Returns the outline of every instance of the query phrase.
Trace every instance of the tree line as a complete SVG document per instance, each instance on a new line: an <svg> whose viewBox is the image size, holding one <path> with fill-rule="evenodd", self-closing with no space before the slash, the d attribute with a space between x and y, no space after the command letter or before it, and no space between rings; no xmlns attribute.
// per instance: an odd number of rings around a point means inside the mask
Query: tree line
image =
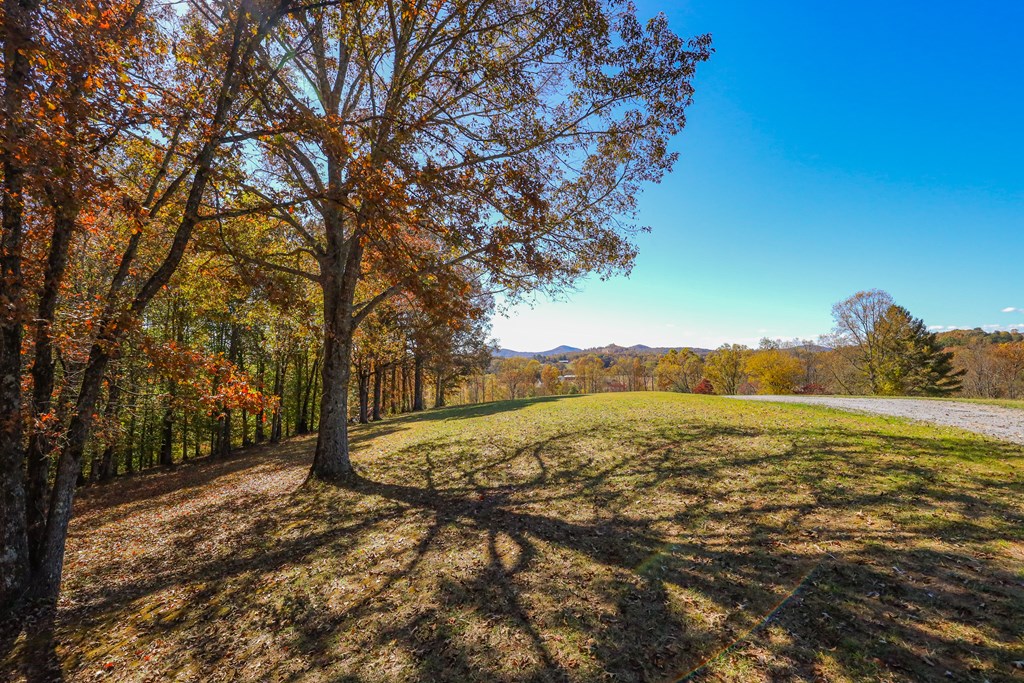
<svg viewBox="0 0 1024 683"><path fill-rule="evenodd" d="M861 291L833 306L834 330L815 341L762 338L756 349L740 344L725 344L715 350L671 349L664 353L590 352L563 354L557 358L507 358L494 361L491 370L500 398L516 398L526 396L625 391L663 390L709 394L829 394L935 396L955 395L991 398L1015 398L1024 394L1024 335L1014 332L958 331L937 334L881 290Z"/></svg>
<svg viewBox="0 0 1024 683"><path fill-rule="evenodd" d="M695 70L712 52L709 36L681 39L660 16L644 23L624 0L182 0L5 0L2 4L0 325L0 609L57 597L75 491L81 481L200 456L221 456L242 445L313 430L318 437L310 479L346 485L356 479L349 458L347 424L466 395L473 383L459 384L485 365L486 318L497 293L510 302L530 291L558 291L591 272L606 276L629 270L635 256L636 200L645 184L659 181L677 160L668 143L684 126Z"/></svg>

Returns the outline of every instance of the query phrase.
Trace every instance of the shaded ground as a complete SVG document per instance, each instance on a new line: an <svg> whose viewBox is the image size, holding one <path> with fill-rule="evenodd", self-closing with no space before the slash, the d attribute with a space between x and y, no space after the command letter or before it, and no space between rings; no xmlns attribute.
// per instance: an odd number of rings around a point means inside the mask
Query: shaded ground
<svg viewBox="0 0 1024 683"><path fill-rule="evenodd" d="M55 627L8 644L0 679L247 681L784 681L1020 681L1024 664L1024 450L962 432L812 408L668 394L606 395L500 403L389 421L357 432L356 459L364 481L354 490L302 485L314 441L299 440L223 462L125 481L84 492L72 525L64 595Z"/></svg>
<svg viewBox="0 0 1024 683"><path fill-rule="evenodd" d="M1024 412L1017 407L1005 407L988 403L927 399L868 397L797 396L790 395L781 396L756 395L752 396L732 396L737 399L808 404L912 419L967 430L1024 445ZM1014 402L1004 402L1012 406Z"/></svg>

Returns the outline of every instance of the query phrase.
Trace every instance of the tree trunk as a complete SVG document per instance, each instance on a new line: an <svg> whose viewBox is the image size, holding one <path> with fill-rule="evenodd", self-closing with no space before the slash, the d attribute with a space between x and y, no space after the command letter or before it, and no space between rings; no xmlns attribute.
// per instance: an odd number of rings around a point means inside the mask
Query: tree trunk
<svg viewBox="0 0 1024 683"><path fill-rule="evenodd" d="M328 255L321 261L322 285L324 305L324 339L322 373L322 390L318 438L310 476L319 480L338 481L352 480L355 474L351 464L347 430L348 412L348 394L351 369L352 340L355 329L353 314L355 292L360 270L361 250L358 239L344 241L340 217L337 223L327 225Z"/></svg>
<svg viewBox="0 0 1024 683"><path fill-rule="evenodd" d="M361 363L357 368L358 374L358 400L359 404L358 417L359 424L367 424L369 421L369 394L370 372L366 369L365 365Z"/></svg>
<svg viewBox="0 0 1024 683"><path fill-rule="evenodd" d="M308 425L306 416L308 408L308 394L304 392L304 383L306 376L306 369L309 360L305 351L302 356L302 362L296 364L296 392L295 396L296 408L295 433L300 434L308 433Z"/></svg>
<svg viewBox="0 0 1024 683"><path fill-rule="evenodd" d="M375 363L373 375L373 398L371 419L374 421L380 421L382 418L382 393L384 377L384 369L379 363Z"/></svg>
<svg viewBox="0 0 1024 683"><path fill-rule="evenodd" d="M423 384L423 358L417 353L414 357L413 394L413 402L412 411L422 411L424 407L423 393L424 389Z"/></svg>
<svg viewBox="0 0 1024 683"><path fill-rule="evenodd" d="M321 399L320 420L317 444L311 472L312 477L324 480L343 480L352 476L347 435L348 405L348 387L351 370L351 337L348 331L328 329L326 333L322 379L323 391Z"/></svg>
<svg viewBox="0 0 1024 683"><path fill-rule="evenodd" d="M59 193L55 189L49 193L54 212L54 227L36 317L34 358L31 372L33 383L31 414L35 421L51 412L55 373L51 327L54 317L60 288L66 268L68 251L79 208L66 193ZM45 423L42 429L33 429L30 435L27 454L27 517L30 557L36 562L41 551L45 526L51 456L54 446Z"/></svg>
<svg viewBox="0 0 1024 683"><path fill-rule="evenodd" d="M21 269L24 204L24 169L20 146L27 136L25 105L31 78L30 56L34 39L33 24L38 3L31 0L4 0L4 57L3 128L0 140L0 169L3 175L2 198L2 236L0 240L0 304L4 308L0 320L0 487L0 612L20 601L28 583L30 567L24 464L22 405L21 401L23 286Z"/></svg>
<svg viewBox="0 0 1024 683"><path fill-rule="evenodd" d="M255 440L257 444L263 443L266 439L264 426L265 420L265 410L262 400L255 421ZM265 391L264 381L265 379L265 368L264 355L261 351L257 353L257 383L261 392Z"/></svg>
<svg viewBox="0 0 1024 683"><path fill-rule="evenodd" d="M174 422L173 410L169 405L164 410L161 427L161 436L160 457L159 461L161 466L168 469L173 469L174 465L173 458Z"/></svg>
<svg viewBox="0 0 1024 683"><path fill-rule="evenodd" d="M102 336L92 347L76 404L76 411L71 420L66 436L66 443L59 460L48 511L42 555L33 580L33 590L36 595L55 601L58 594L63 564L68 523L70 519L75 488L81 469L81 464L104 376L110 358L103 346L111 341Z"/></svg>
<svg viewBox="0 0 1024 683"><path fill-rule="evenodd" d="M116 475L116 463L114 457L120 439L114 438L105 445L101 456L98 477L100 481L108 481ZM116 420L119 414L120 386L112 375L108 380L108 395L107 404L104 412L105 421L109 424Z"/></svg>
<svg viewBox="0 0 1024 683"><path fill-rule="evenodd" d="M439 371L435 376L435 408L440 407L446 407L446 383L442 374Z"/></svg>
<svg viewBox="0 0 1024 683"><path fill-rule="evenodd" d="M284 381L284 377L286 369L287 358L286 357L277 363L275 369L274 392L277 400L272 417L271 432L270 439L272 443L278 443L282 437L282 422Z"/></svg>
<svg viewBox="0 0 1024 683"><path fill-rule="evenodd" d="M189 460L188 450L189 424L188 413L187 411L183 411L181 423L182 424L181 433L181 443L182 461L184 462Z"/></svg>
<svg viewBox="0 0 1024 683"><path fill-rule="evenodd" d="M225 405L222 410L222 416L220 426L220 433L218 445L218 457L225 458L230 455L232 446L232 409ZM231 327L228 355L229 362L235 363L239 354L239 327L233 323Z"/></svg>
<svg viewBox="0 0 1024 683"><path fill-rule="evenodd" d="M129 420L129 427L126 442L126 448L124 457L125 461L125 469L126 473L130 474L134 473L134 440L136 425L136 413L134 409Z"/></svg>

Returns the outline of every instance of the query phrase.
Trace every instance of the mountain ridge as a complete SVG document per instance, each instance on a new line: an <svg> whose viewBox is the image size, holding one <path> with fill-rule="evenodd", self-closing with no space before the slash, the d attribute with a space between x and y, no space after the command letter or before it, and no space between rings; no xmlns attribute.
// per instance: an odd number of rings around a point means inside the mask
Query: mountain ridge
<svg viewBox="0 0 1024 683"><path fill-rule="evenodd" d="M633 353L644 353L663 354L673 350L678 350L690 349L702 357L708 354L712 350L697 347L683 346L661 347L653 347L642 344L637 344L626 347L613 343L605 346L587 348L585 349L564 344L545 351L519 351L511 349L499 348L494 351L493 356L499 358L523 357L525 358L578 355L583 354L602 354L611 355Z"/></svg>

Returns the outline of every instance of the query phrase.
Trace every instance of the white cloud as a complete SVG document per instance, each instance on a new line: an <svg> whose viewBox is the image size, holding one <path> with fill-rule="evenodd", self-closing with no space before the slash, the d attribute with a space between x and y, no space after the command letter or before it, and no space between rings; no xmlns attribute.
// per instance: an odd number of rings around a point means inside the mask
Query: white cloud
<svg viewBox="0 0 1024 683"><path fill-rule="evenodd" d="M1014 307L1007 307L1003 309L1002 310L1003 313L1011 313L1021 311L1019 312L1024 312L1024 310Z"/></svg>

